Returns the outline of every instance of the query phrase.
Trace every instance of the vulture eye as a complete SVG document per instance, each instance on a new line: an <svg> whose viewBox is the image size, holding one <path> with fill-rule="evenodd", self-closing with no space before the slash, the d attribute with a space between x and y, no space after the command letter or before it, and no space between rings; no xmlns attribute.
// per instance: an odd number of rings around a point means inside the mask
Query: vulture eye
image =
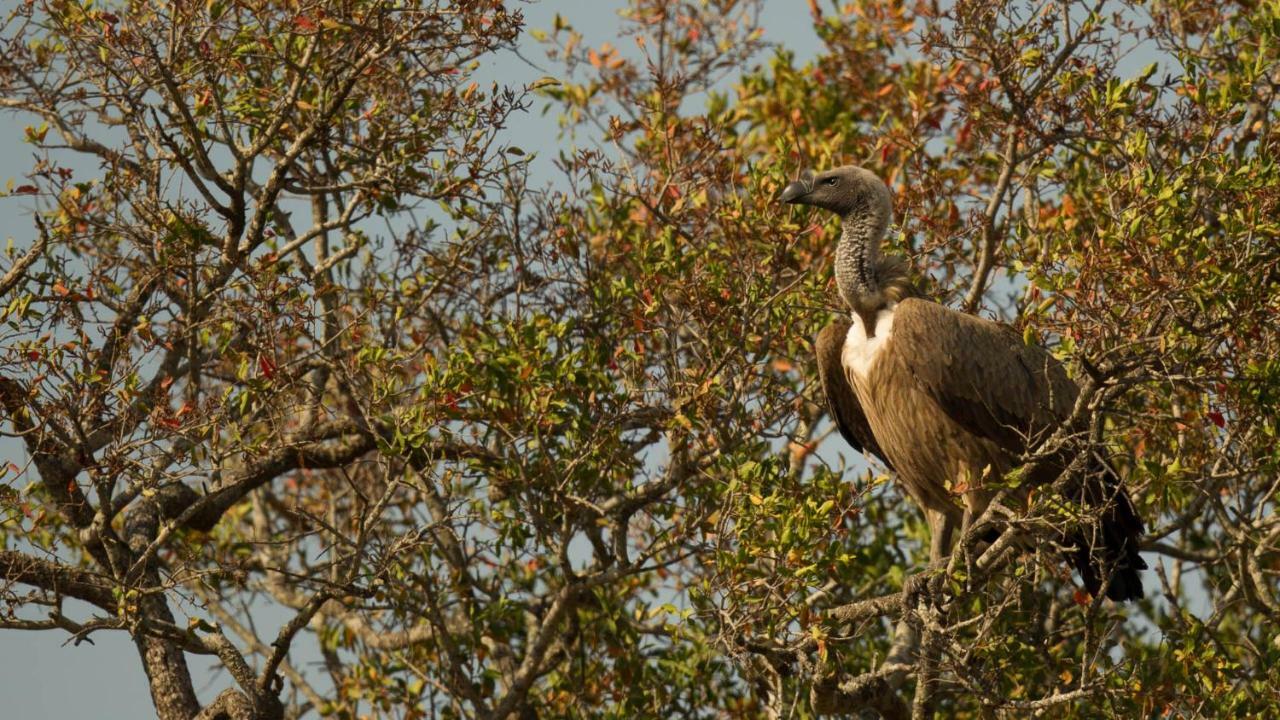
<svg viewBox="0 0 1280 720"><path fill-rule="evenodd" d="M831 186L836 186L839 182L839 177L831 177L823 180L823 184Z"/></svg>

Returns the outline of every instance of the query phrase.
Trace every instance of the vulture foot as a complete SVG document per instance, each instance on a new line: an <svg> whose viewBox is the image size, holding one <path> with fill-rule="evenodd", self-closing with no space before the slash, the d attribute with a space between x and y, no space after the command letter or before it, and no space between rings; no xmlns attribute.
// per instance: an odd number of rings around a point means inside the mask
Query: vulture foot
<svg viewBox="0 0 1280 720"><path fill-rule="evenodd" d="M931 603L936 597L940 587L938 583L941 577L940 569L931 565L923 571L906 576L903 582L901 609L904 615L916 609L923 603Z"/></svg>

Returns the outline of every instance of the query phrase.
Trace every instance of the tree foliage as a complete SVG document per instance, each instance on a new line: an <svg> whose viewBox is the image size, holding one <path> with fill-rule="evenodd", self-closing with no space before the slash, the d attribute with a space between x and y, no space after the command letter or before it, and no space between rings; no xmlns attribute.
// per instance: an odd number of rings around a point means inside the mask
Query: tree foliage
<svg viewBox="0 0 1280 720"><path fill-rule="evenodd" d="M632 0L616 46L582 35L568 15L537 31L553 74L529 87L479 86L476 60L509 55L524 27L519 7L493 0L153 3L37 0L16 10L5 25L0 104L24 122L34 164L7 192L33 211L27 246L10 249L3 279L0 405L25 458L6 467L0 502L0 626L71 634L130 633L160 717L806 717L834 713L971 717L1266 716L1280 707L1280 516L1276 515L1280 260L1276 111L1280 6L1203 3L808 3L820 45L811 60L765 41L757 2ZM843 445L818 405L809 338L841 307L829 280L835 227L773 200L799 169L846 162L873 167L895 190L897 221L890 245L907 256L933 299L1007 321L1066 360L1085 389L1072 442L1113 456L1147 523L1147 600L1119 607L1079 591L1053 542L1073 518L1050 485L987 519L1005 534L988 552L966 541L921 590L908 579L925 569L926 528L892 481ZM539 149L507 146L501 130L541 106L560 116L565 135ZM188 658L208 655L226 674L216 698L197 697ZM531 179L531 152L555 162L552 182Z"/></svg>

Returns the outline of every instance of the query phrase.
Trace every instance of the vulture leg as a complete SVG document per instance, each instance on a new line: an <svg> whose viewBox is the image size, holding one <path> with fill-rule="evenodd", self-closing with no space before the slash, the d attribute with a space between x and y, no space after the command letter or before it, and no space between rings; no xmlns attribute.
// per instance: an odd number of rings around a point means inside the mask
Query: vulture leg
<svg viewBox="0 0 1280 720"><path fill-rule="evenodd" d="M941 573L945 568L951 549L954 532L958 525L958 518L953 514L926 508L923 511L930 530L930 554L928 567L922 572L908 576L903 582L903 611L910 611L917 607L922 597L933 593L940 587Z"/></svg>
<svg viewBox="0 0 1280 720"><path fill-rule="evenodd" d="M928 573L926 602L939 603L944 573L952 547L953 536L960 523L955 513L927 510L927 517L931 532L930 565ZM936 681L939 652L934 631L926 626L917 641L916 658L917 663L916 678L917 683L914 696L912 717L932 718L931 704L933 686Z"/></svg>
<svg viewBox="0 0 1280 720"><path fill-rule="evenodd" d="M952 546L952 537L957 526L957 522L952 514L931 510L926 510L931 534L930 561L931 569L940 568L948 556Z"/></svg>

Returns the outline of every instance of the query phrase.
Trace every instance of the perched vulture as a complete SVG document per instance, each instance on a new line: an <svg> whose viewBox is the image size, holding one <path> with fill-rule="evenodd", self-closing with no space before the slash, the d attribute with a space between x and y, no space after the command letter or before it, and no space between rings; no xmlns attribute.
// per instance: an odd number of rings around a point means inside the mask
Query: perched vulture
<svg viewBox="0 0 1280 720"><path fill-rule="evenodd" d="M891 219L891 193L883 182L865 169L846 165L787 185L780 199L785 203L810 205L834 212L842 218L842 235L836 250L835 275L840 294L852 313L822 329L816 343L819 372L833 420L850 446L885 461L926 516L932 533L931 558L938 561L948 550L967 508L974 519L984 511L995 491L988 485L1019 465L1025 455L1069 417L1079 390L1059 362L1043 348L1026 344L1018 333L1006 325L958 312L917 296L901 259L880 257L880 245ZM1093 454L1073 499L1097 509L1097 521L1064 538L1088 591L1118 601L1143 597L1140 571L1146 567L1138 552L1143 525L1109 461ZM1069 457L1040 465L1039 477L1022 479L1025 485L1049 481L1061 473Z"/></svg>

